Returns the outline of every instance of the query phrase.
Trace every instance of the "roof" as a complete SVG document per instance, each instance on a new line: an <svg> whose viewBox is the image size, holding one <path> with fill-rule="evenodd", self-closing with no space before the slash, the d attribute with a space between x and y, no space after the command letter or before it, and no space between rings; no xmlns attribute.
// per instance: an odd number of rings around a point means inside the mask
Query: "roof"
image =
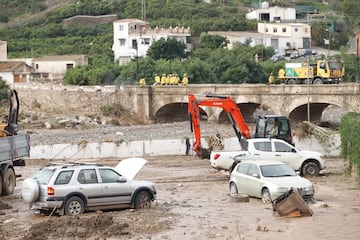
<svg viewBox="0 0 360 240"><path fill-rule="evenodd" d="M147 22L139 19L133 18L129 18L127 19L120 19L113 22L116 23L138 23L143 24L145 25L150 23Z"/></svg>
<svg viewBox="0 0 360 240"><path fill-rule="evenodd" d="M10 72L15 70L25 64L26 66L26 63L25 62L15 61L17 62L13 61L0 61L0 72Z"/></svg>
<svg viewBox="0 0 360 240"><path fill-rule="evenodd" d="M264 33L253 32L245 31L208 31L208 34L215 35L236 37L257 38L262 38L264 37ZM266 36L267 38L272 37L277 38L281 37L283 38L287 38L287 36L283 36L275 35L270 33L266 33Z"/></svg>
<svg viewBox="0 0 360 240"><path fill-rule="evenodd" d="M88 56L86 55L58 55L54 56L43 56L38 58L34 58L33 61L70 61L77 60Z"/></svg>

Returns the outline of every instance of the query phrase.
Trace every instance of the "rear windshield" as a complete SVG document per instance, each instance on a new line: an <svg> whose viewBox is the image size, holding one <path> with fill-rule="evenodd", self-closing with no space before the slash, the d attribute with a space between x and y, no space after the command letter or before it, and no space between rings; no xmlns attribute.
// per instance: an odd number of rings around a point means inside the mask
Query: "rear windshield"
<svg viewBox="0 0 360 240"><path fill-rule="evenodd" d="M42 168L44 169L41 169L34 174L33 174L32 178L36 180L38 183L43 184L48 184L55 171L54 169L48 169Z"/></svg>

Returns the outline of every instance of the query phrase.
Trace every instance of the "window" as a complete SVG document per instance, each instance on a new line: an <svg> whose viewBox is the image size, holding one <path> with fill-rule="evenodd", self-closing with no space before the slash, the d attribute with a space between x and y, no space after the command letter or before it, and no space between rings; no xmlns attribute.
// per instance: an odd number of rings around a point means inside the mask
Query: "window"
<svg viewBox="0 0 360 240"><path fill-rule="evenodd" d="M293 148L290 146L281 142L275 142L275 151L278 152L291 152Z"/></svg>
<svg viewBox="0 0 360 240"><path fill-rule="evenodd" d="M263 151L270 152L272 151L271 146L271 142L258 142L254 143L255 150L256 148L259 151Z"/></svg>
<svg viewBox="0 0 360 240"><path fill-rule="evenodd" d="M74 68L74 64L70 63L71 64L66 64L66 69L73 69Z"/></svg>
<svg viewBox="0 0 360 240"><path fill-rule="evenodd" d="M138 40L134 39L132 41L132 47L133 49L137 49L138 45L137 41Z"/></svg>
<svg viewBox="0 0 360 240"><path fill-rule="evenodd" d="M268 28L267 29L266 27L265 32L268 32Z"/></svg>
<svg viewBox="0 0 360 240"><path fill-rule="evenodd" d="M119 39L119 44L120 46L124 46L126 42L126 40L124 39Z"/></svg>
<svg viewBox="0 0 360 240"><path fill-rule="evenodd" d="M239 164L237 170L237 172L243 174L247 174L248 169L250 164L248 163L242 163L244 164Z"/></svg>
<svg viewBox="0 0 360 240"><path fill-rule="evenodd" d="M119 31L123 31L124 29L124 25L119 25Z"/></svg>
<svg viewBox="0 0 360 240"><path fill-rule="evenodd" d="M259 176L259 170L257 166L258 165L252 164L250 164L248 171L248 175L251 176L255 176L253 175Z"/></svg>
<svg viewBox="0 0 360 240"><path fill-rule="evenodd" d="M98 183L97 177L95 169L85 169L80 171L77 179L79 183L85 184L89 184Z"/></svg>
<svg viewBox="0 0 360 240"><path fill-rule="evenodd" d="M143 44L148 45L150 44L150 38L143 38Z"/></svg>
<svg viewBox="0 0 360 240"><path fill-rule="evenodd" d="M115 183L119 181L120 175L111 169L101 169L99 170L101 178L103 183Z"/></svg>
<svg viewBox="0 0 360 240"><path fill-rule="evenodd" d="M294 31L297 32L298 32L298 28L294 28Z"/></svg>
<svg viewBox="0 0 360 240"><path fill-rule="evenodd" d="M273 32L276 33L277 32L277 28L273 28Z"/></svg>
<svg viewBox="0 0 360 240"><path fill-rule="evenodd" d="M304 32L307 33L308 32L308 28L304 28Z"/></svg>
<svg viewBox="0 0 360 240"><path fill-rule="evenodd" d="M54 185L58 185L67 184L69 183L71 178L73 174L73 173L72 169L71 171L64 171L60 172L55 181Z"/></svg>
<svg viewBox="0 0 360 240"><path fill-rule="evenodd" d="M285 33L286 33L286 28L282 28L282 32Z"/></svg>

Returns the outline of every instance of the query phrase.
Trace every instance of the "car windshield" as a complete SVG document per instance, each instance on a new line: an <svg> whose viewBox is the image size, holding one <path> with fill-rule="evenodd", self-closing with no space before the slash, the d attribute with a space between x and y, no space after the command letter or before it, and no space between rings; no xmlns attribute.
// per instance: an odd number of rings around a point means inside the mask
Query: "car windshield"
<svg viewBox="0 0 360 240"><path fill-rule="evenodd" d="M41 184L48 184L55 171L55 169L51 169L43 168L41 169L35 173L33 173L35 174L31 177Z"/></svg>
<svg viewBox="0 0 360 240"><path fill-rule="evenodd" d="M293 169L291 169L288 165L284 164L275 164L273 165L264 165L260 166L260 169L263 177L279 177L292 176L296 176L296 174Z"/></svg>

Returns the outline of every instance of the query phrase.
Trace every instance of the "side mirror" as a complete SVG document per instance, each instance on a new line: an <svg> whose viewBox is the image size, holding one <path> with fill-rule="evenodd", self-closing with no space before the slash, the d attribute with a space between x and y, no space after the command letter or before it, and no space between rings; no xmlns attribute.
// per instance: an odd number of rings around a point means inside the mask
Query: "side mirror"
<svg viewBox="0 0 360 240"><path fill-rule="evenodd" d="M296 153L297 153L296 149L295 148L291 148L291 152Z"/></svg>
<svg viewBox="0 0 360 240"><path fill-rule="evenodd" d="M118 182L123 183L127 182L127 179L126 178L121 176L120 178L119 176Z"/></svg>

